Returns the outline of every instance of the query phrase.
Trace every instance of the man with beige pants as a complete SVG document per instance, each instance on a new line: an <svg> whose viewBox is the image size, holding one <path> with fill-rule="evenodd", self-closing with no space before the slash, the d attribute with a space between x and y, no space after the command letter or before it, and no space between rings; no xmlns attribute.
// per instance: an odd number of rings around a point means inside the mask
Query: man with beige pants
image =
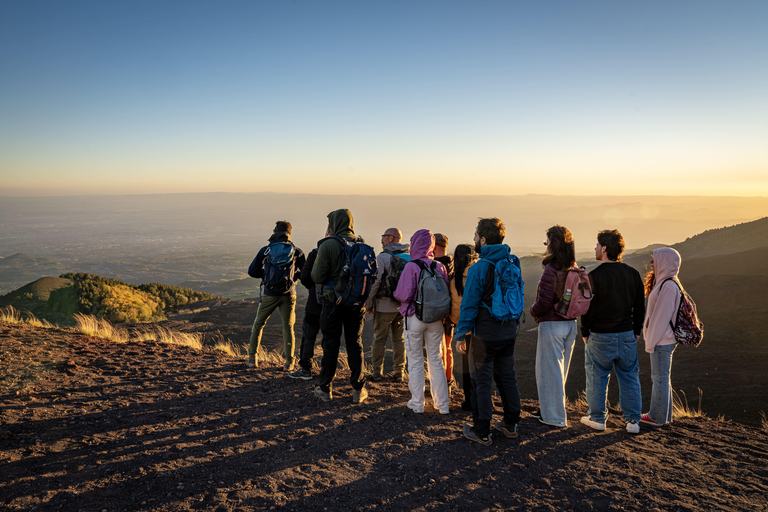
<svg viewBox="0 0 768 512"><path fill-rule="evenodd" d="M374 314L374 337L372 349L372 361L373 373L371 380L375 382L383 380L384 360L388 335L391 333L392 344L394 355L392 378L396 382L403 382L405 370L405 349L403 333L403 318L399 311L400 303L394 299L392 295L396 286L396 280L405 264L410 261L409 250L409 244L400 244L402 237L401 231L397 228L388 228L381 237L381 243L383 250L377 257L377 278L372 287L366 306L366 312Z"/></svg>

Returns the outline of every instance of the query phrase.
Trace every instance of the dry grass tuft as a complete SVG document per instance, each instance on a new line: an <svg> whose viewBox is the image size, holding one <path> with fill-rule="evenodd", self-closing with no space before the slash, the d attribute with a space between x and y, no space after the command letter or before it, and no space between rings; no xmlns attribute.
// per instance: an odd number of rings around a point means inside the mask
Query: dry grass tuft
<svg viewBox="0 0 768 512"><path fill-rule="evenodd" d="M765 412L761 411L760 413L761 421L761 429L767 432L768 432L768 419Z"/></svg>
<svg viewBox="0 0 768 512"><path fill-rule="evenodd" d="M109 340L118 343L125 343L129 341L129 336L126 330L114 327L109 321L99 319L90 315L85 315L77 312L74 316L76 323L76 328L84 334Z"/></svg>
<svg viewBox="0 0 768 512"><path fill-rule="evenodd" d="M199 350L203 350L203 336L198 333L187 333L173 330L163 327L157 326L153 326L140 331L134 335L133 339L137 341L156 341L161 343L179 346L187 346Z"/></svg>
<svg viewBox="0 0 768 512"><path fill-rule="evenodd" d="M213 349L224 353L232 357L240 358L247 355L247 351L244 351L242 347L238 345L235 345L232 341L223 339L213 344Z"/></svg>
<svg viewBox="0 0 768 512"><path fill-rule="evenodd" d="M681 390L683 396L682 400L677 393L673 391L673 419L692 418L704 418L708 416L702 410L703 391L698 387L698 392L699 398L698 403L698 407L695 409L689 405L685 393ZM724 415L720 415L716 419L724 422Z"/></svg>
<svg viewBox="0 0 768 512"><path fill-rule="evenodd" d="M0 322L19 324L27 324L35 327L48 328L53 328L54 326L46 320L37 319L33 314L28 311L20 311L11 306L6 306L1 308L0 309Z"/></svg>

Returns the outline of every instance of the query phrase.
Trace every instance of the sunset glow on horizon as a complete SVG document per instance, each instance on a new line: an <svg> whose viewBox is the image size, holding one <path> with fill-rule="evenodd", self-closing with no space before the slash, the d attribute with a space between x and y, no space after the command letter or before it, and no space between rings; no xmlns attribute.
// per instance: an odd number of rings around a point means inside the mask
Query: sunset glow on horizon
<svg viewBox="0 0 768 512"><path fill-rule="evenodd" d="M608 2L529 4L506 2L243 2L65 2L4 2L0 16L0 196L214 192L278 192L377 195L517 195L524 194L768 196L768 36L765 30L768 5L762 2L699 2L623 4Z"/></svg>

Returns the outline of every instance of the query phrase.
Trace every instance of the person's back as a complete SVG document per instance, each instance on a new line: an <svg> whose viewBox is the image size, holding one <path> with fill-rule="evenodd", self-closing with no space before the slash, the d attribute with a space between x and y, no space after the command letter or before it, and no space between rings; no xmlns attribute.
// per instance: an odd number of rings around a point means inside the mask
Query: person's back
<svg viewBox="0 0 768 512"><path fill-rule="evenodd" d="M315 390L315 396L326 402L332 400L332 383L335 376L339 353L341 337L343 331L351 375L350 380L353 390L352 402L361 403L367 398L368 394L365 388L365 377L362 372L363 347L361 339L365 312L364 305L350 306L337 302L337 296L334 287L344 267L346 258L346 245L335 237L352 242L357 242L358 238L354 232L354 223L351 211L344 209L339 209L328 214L328 237L320 242L317 256L311 275L313 282L323 285L321 323L323 353L319 383Z"/></svg>
<svg viewBox="0 0 768 512"><path fill-rule="evenodd" d="M589 274L592 282L593 298L586 314L582 316L581 334L585 343L586 392L589 408L588 415L581 418L582 423L596 430L604 430L607 417L606 396L611 372L615 370L619 386L621 407L628 432L639 433L639 422L641 415L641 402L637 345L642 329L645 311L643 280L636 270L620 261L624 247L623 236L616 230L604 230L599 233L594 257L602 263Z"/></svg>

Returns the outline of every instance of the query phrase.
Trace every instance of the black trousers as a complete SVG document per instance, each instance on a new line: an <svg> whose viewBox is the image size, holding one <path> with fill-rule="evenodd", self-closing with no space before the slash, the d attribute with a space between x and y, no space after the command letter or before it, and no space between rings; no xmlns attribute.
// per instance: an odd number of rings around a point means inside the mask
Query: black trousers
<svg viewBox="0 0 768 512"><path fill-rule="evenodd" d="M310 312L305 309L302 326L302 339L300 349L300 353L299 366L307 371L311 371L312 363L314 356L314 350L318 335L320 331L320 323L321 313Z"/></svg>
<svg viewBox="0 0 768 512"><path fill-rule="evenodd" d="M352 307L341 304L336 304L324 298L320 322L323 337L322 342L323 353L319 383L321 391L330 392L337 368L342 332L343 331L348 360L351 373L350 383L354 389L360 390L365 385L365 377L362 370L363 358L362 332L364 323L365 311L363 307Z"/></svg>

